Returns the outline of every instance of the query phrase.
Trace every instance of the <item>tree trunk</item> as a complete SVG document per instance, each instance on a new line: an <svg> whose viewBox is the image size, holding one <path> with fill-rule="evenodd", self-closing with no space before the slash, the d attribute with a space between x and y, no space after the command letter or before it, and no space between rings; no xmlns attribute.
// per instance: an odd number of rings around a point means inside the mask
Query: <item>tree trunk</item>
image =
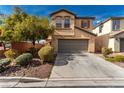
<svg viewBox="0 0 124 93"><path fill-rule="evenodd" d="M35 47L35 40L32 41L33 47Z"/></svg>
<svg viewBox="0 0 124 93"><path fill-rule="evenodd" d="M4 42L2 44L4 48L5 51L6 49Z"/></svg>

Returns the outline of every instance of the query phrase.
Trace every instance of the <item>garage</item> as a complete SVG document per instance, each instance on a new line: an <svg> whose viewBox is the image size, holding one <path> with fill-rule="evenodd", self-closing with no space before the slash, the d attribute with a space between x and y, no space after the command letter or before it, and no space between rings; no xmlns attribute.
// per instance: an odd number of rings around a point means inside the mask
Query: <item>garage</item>
<svg viewBox="0 0 124 93"><path fill-rule="evenodd" d="M124 38L121 38L120 41L120 52L124 52Z"/></svg>
<svg viewBox="0 0 124 93"><path fill-rule="evenodd" d="M74 52L78 53L84 51L88 51L88 40L86 39L79 39L81 40L75 39L76 40L72 39L62 39L64 40L60 39L58 41L58 52L61 53L67 53Z"/></svg>

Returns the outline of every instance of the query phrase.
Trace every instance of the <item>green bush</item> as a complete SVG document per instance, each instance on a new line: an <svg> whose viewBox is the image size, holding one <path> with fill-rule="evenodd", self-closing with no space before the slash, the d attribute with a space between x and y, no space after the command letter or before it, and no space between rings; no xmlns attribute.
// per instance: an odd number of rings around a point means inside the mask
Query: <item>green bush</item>
<svg viewBox="0 0 124 93"><path fill-rule="evenodd" d="M116 62L124 62L124 56L120 55L116 55L114 58Z"/></svg>
<svg viewBox="0 0 124 93"><path fill-rule="evenodd" d="M5 71L7 65L9 65L11 61L10 60L9 58L4 58L6 59L1 59L0 62L0 73L4 71Z"/></svg>
<svg viewBox="0 0 124 93"><path fill-rule="evenodd" d="M106 57L110 54L112 53L112 48L104 48L106 47L102 48L102 53L104 57Z"/></svg>
<svg viewBox="0 0 124 93"><path fill-rule="evenodd" d="M10 58L11 60L11 62L14 58L15 54L16 54L14 50L10 49L6 51L5 50L4 54L6 58Z"/></svg>
<svg viewBox="0 0 124 93"><path fill-rule="evenodd" d="M29 64L29 63L33 58L32 54L28 53L23 53L22 55L18 56L15 60L16 64L18 65L25 66Z"/></svg>
<svg viewBox="0 0 124 93"><path fill-rule="evenodd" d="M43 60L43 62L53 62L54 60L54 48L49 45L47 45L43 47L38 51L38 54L41 60Z"/></svg>
<svg viewBox="0 0 124 93"><path fill-rule="evenodd" d="M10 60L9 58L4 58L6 59L1 59L0 62L0 66L4 66L9 65L11 61Z"/></svg>

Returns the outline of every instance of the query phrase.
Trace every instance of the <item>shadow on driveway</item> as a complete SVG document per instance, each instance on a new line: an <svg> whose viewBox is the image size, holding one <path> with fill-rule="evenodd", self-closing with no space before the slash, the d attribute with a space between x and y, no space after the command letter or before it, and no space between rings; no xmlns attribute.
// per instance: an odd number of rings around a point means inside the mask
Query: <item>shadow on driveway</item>
<svg viewBox="0 0 124 93"><path fill-rule="evenodd" d="M75 59L75 55L77 55L83 57L87 57L89 55L82 53L83 54L79 53L78 54L74 53L64 53L66 54L62 53L57 55L61 57L57 58L59 59L56 59L57 63L56 61L54 65L57 66L63 66L68 64L68 62L70 62L74 60ZM62 56L60 56L60 55L61 55Z"/></svg>

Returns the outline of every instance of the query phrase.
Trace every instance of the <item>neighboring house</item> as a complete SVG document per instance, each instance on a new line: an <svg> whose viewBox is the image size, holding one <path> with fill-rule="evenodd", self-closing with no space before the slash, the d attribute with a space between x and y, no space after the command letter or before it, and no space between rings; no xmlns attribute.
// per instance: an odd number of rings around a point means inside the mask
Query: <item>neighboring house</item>
<svg viewBox="0 0 124 93"><path fill-rule="evenodd" d="M50 14L51 19L54 26L55 26L55 30L52 38L52 44L55 48L55 51L58 52L83 52L81 51L95 52L95 42L96 34L92 33L93 23L93 19L94 21L95 17L77 17L74 13L64 9L62 9L57 11L56 11Z"/></svg>
<svg viewBox="0 0 124 93"><path fill-rule="evenodd" d="M4 21L7 16L8 15L2 14L0 14L0 25L4 24Z"/></svg>
<svg viewBox="0 0 124 93"><path fill-rule="evenodd" d="M112 48L113 52L124 52L124 17L111 17L109 18L104 21L100 23L95 27L93 29L93 33L97 34L98 35L96 41L96 51L100 51L102 47Z"/></svg>

